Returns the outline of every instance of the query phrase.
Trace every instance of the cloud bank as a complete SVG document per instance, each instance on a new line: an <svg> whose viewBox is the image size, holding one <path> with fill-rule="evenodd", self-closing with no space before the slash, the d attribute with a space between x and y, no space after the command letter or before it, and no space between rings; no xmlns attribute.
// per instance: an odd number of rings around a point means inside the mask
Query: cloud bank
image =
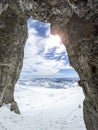
<svg viewBox="0 0 98 130"><path fill-rule="evenodd" d="M48 24L38 21L35 20L31 18L27 21L28 29L28 38L26 42L24 53L24 63L22 71L22 75L27 75L29 74L36 77L59 77L66 76L64 77L73 76L77 76L77 75L73 69L69 64L69 62L67 54L66 49L58 36L54 36L50 34L50 24Z"/></svg>

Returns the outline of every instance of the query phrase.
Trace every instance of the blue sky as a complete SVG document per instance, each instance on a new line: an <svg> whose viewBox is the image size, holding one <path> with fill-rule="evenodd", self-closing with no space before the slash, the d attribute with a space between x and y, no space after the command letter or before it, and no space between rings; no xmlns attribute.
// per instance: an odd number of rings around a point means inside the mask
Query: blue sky
<svg viewBox="0 0 98 130"><path fill-rule="evenodd" d="M54 36L50 34L50 24L48 24L35 20L31 17L30 18L27 22L28 30L28 38L26 42L25 48L24 59L24 63L23 68L21 74L21 75L25 75L35 77L77 77L77 73L74 70L69 64L69 62L66 50L63 44L58 36Z"/></svg>

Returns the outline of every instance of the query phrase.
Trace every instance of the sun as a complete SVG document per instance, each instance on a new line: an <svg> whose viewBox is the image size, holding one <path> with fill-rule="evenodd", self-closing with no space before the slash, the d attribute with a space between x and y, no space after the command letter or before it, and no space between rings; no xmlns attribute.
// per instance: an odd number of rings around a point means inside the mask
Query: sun
<svg viewBox="0 0 98 130"><path fill-rule="evenodd" d="M60 36L59 35L55 35L53 36L52 34L51 39L52 41L56 43L60 43L61 41Z"/></svg>
<svg viewBox="0 0 98 130"><path fill-rule="evenodd" d="M47 48L51 48L55 47L60 46L61 42L62 43L61 39L59 35L50 35L47 39L46 43L47 45L46 44Z"/></svg>
<svg viewBox="0 0 98 130"><path fill-rule="evenodd" d="M58 35L50 35L49 42L56 43L56 44L61 42L60 36Z"/></svg>

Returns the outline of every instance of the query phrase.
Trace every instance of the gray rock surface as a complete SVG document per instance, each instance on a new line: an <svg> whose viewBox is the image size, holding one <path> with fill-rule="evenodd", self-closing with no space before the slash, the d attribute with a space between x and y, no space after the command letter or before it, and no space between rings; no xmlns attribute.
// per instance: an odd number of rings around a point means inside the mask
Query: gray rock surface
<svg viewBox="0 0 98 130"><path fill-rule="evenodd" d="M18 14L14 8L14 6L12 3L8 5L9 4L4 3L0 3L0 14L1 12L0 19L0 106L4 103L12 103L14 100L14 88L17 80L18 80L20 72L22 67L23 61L23 56L24 50L23 52L24 46L24 45L26 38L26 22L23 18L23 16L19 15ZM15 5L16 7L16 4Z"/></svg>
<svg viewBox="0 0 98 130"><path fill-rule="evenodd" d="M16 102L15 101L11 103L11 105L10 110L15 112L16 114L20 114L20 111Z"/></svg>
<svg viewBox="0 0 98 130"><path fill-rule="evenodd" d="M56 0L30 0L1 0L0 3L0 59L0 107L4 103L10 103L14 102L14 87L19 77L23 62L23 56L24 48L26 37L26 20L31 16L36 19L42 21L51 23L51 34L59 34L61 37L63 42L67 49L70 62L71 66L73 66L78 73L80 77L79 83L83 90L85 96L84 105L83 112L84 110L84 119L86 126L87 130L98 130L98 0L60 0L62 1Z"/></svg>

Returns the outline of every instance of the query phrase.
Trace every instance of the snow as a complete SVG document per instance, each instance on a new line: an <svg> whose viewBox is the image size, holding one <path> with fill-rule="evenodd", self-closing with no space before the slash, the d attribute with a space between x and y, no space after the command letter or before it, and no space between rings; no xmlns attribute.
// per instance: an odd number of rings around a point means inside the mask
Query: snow
<svg viewBox="0 0 98 130"><path fill-rule="evenodd" d="M0 108L0 130L86 130L83 119L83 100L84 98L83 93L80 87L76 86L77 87L70 87L66 89L57 89L40 87L25 86L17 84L16 87L15 95L15 99L18 103L21 113L20 115L15 114L14 112L10 112L9 107L11 106L9 105L5 105L4 103L3 107Z"/></svg>

